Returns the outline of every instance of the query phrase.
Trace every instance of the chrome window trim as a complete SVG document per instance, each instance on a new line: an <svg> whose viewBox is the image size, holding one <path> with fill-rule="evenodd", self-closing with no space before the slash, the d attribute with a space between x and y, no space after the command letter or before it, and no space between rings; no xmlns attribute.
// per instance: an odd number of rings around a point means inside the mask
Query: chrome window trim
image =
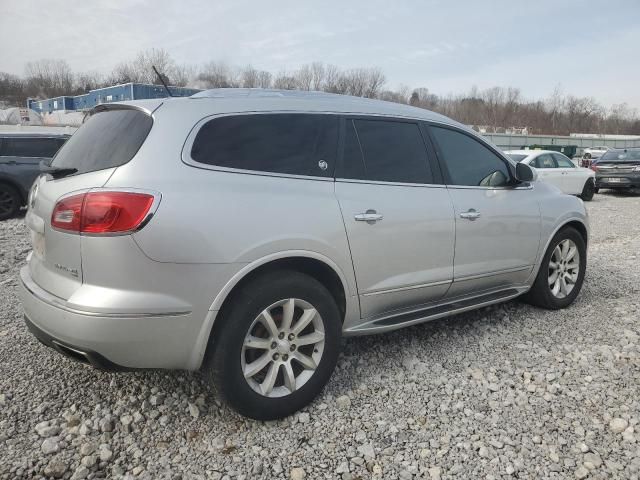
<svg viewBox="0 0 640 480"><path fill-rule="evenodd" d="M373 181L341 178L291 174L215 166L198 162L191 157L191 151L197 134L205 123L214 119L229 116L272 114L287 114L334 115L338 117L356 116L361 118L368 117L393 120L406 121L425 122L424 118L397 115L355 112L290 110L275 110L259 111L249 110L212 114L202 118L192 127L182 147L181 158L183 163L194 168L231 173L296 179L321 181L376 184L404 186L424 186L445 188L445 184L429 184ZM339 157L336 157L336 168ZM445 126L453 124L441 123Z"/></svg>
<svg viewBox="0 0 640 480"><path fill-rule="evenodd" d="M340 113L328 112L313 112L290 110L280 110L276 111L256 111L230 112L210 115L199 120L190 131L183 146L181 158L183 163L192 167L207 170L217 171L229 173L243 174L272 177L334 182L334 176L329 177L271 172L259 170L253 170L212 165L199 162L192 158L191 153L193 145L198 133L205 123L218 118L222 118L232 116L243 116L273 114L335 115L337 116L341 115ZM338 146L336 141L336 152Z"/></svg>
<svg viewBox="0 0 640 480"><path fill-rule="evenodd" d="M334 180L338 183L351 183L368 184L390 186L415 187L446 188L446 185L440 184L434 184L412 183L393 182L377 181L357 179L337 178Z"/></svg>
<svg viewBox="0 0 640 480"><path fill-rule="evenodd" d="M449 189L464 189L487 190L529 190L533 189L533 185L530 181L526 183L521 185L494 186L477 186L455 185L444 185Z"/></svg>

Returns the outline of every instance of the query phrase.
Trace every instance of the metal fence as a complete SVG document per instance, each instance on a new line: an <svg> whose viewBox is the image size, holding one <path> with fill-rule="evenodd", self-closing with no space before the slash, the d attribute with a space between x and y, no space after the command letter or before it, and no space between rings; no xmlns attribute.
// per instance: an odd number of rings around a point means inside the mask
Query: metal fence
<svg viewBox="0 0 640 480"><path fill-rule="evenodd" d="M581 155L584 149L595 146L607 146L613 148L619 148L640 147L640 137L632 138L611 138L606 136L600 137L562 136L540 135L518 135L491 133L481 134L503 150L514 149L536 145L576 146L578 155Z"/></svg>

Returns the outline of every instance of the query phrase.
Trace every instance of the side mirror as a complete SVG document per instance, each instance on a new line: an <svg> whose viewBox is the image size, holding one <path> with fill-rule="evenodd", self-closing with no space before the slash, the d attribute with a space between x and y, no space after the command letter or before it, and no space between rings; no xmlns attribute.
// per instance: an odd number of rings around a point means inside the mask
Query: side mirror
<svg viewBox="0 0 640 480"><path fill-rule="evenodd" d="M516 164L515 175L516 179L521 182L526 182L535 181L537 178L537 172L533 168L526 164L519 162Z"/></svg>

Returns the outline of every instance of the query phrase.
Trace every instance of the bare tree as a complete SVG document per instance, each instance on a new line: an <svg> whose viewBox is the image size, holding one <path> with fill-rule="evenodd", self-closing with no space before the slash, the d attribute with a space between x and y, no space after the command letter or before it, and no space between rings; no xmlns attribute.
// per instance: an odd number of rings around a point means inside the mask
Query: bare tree
<svg viewBox="0 0 640 480"><path fill-rule="evenodd" d="M317 62L303 65L292 73L281 72L274 77L270 72L257 70L251 65L238 69L221 62L210 62L199 67L177 64L164 49L153 49L139 52L134 59L118 64L110 75L106 77L94 72L73 73L65 61L48 59L27 63L24 78L0 72L0 104L23 104L27 97L49 97L81 93L115 83L139 82L146 83L158 83L157 77L150 67L154 64L163 74L168 82L174 85L189 85L199 88L237 87L315 90L381 99L436 111L469 125L482 126L493 132L501 132L510 127L526 127L534 134L566 134L577 132L640 134L640 119L636 110L623 103L606 109L593 98L564 95L559 84L545 101L531 101L523 99L519 88L497 86L481 91L475 86L466 94L437 96L424 87L413 89L402 85L394 89L387 89L384 72L377 68L358 68L342 70L334 65Z"/></svg>
<svg viewBox="0 0 640 480"><path fill-rule="evenodd" d="M324 66L321 62L313 62L310 67L312 75L312 90L319 91L323 89L326 74L326 70Z"/></svg>
<svg viewBox="0 0 640 480"><path fill-rule="evenodd" d="M292 90L296 89L297 83L296 78L290 75L285 72L281 72L274 78L274 88L288 90Z"/></svg>
<svg viewBox="0 0 640 480"><path fill-rule="evenodd" d="M234 77L230 69L226 63L220 62L213 62L213 61L204 65L197 77L198 83L204 88L227 88L236 86Z"/></svg>
<svg viewBox="0 0 640 480"><path fill-rule="evenodd" d="M28 95L34 97L51 97L69 94L73 87L73 74L68 64L63 60L44 59L33 62L28 62L25 67L25 73L26 87Z"/></svg>
<svg viewBox="0 0 640 480"><path fill-rule="evenodd" d="M12 106L23 105L27 98L26 91L26 84L21 78L15 75L3 72L0 72L0 103L4 104L7 106Z"/></svg>

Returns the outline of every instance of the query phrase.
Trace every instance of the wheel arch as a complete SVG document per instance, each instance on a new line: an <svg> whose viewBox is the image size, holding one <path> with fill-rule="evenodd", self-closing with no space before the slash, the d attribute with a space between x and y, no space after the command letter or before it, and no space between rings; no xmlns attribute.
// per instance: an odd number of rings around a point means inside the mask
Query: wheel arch
<svg viewBox="0 0 640 480"><path fill-rule="evenodd" d="M22 206L26 205L28 192L25 192L23 187L17 182L8 177L0 176L0 185L7 185L15 189L18 193L20 197Z"/></svg>
<svg viewBox="0 0 640 480"><path fill-rule="evenodd" d="M530 276L528 284L531 286L537 277L542 262L552 240L559 231L567 227L571 227L578 231L584 240L585 241L585 245L588 249L588 227L581 219L575 218L571 218L560 223L550 234L545 242L544 247L541 251L535 267Z"/></svg>
<svg viewBox="0 0 640 480"><path fill-rule="evenodd" d="M193 350L195 356L192 360L194 366L201 366L206 362L212 342L208 341L215 335L217 321L232 304L234 295L241 290L243 286L262 275L275 270L292 270L307 274L319 281L327 288L336 301L343 324L346 315L354 308L353 303L349 301L352 296L347 280L338 265L328 258L318 253L307 251L292 251L271 255L251 263L247 265L231 278L218 294L212 304L199 336L197 348Z"/></svg>

